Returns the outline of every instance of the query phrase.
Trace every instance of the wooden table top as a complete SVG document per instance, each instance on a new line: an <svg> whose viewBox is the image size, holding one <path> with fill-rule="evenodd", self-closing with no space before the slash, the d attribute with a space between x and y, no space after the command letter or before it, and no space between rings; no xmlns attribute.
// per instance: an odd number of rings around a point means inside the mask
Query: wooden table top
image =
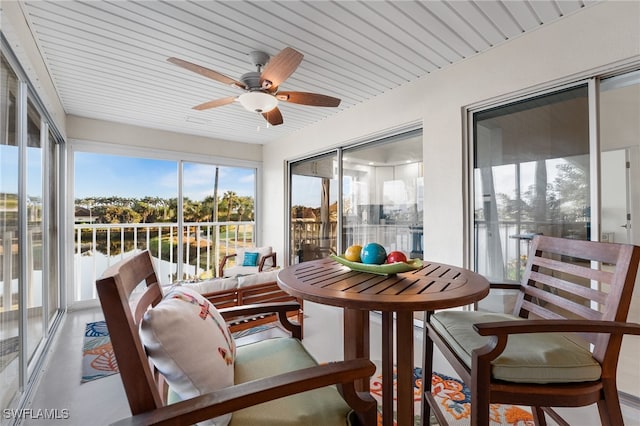
<svg viewBox="0 0 640 426"><path fill-rule="evenodd" d="M442 309L466 305L484 298L489 292L489 283L485 277L466 269L439 263L424 261L422 269L394 275L380 275L354 271L329 258L300 263L286 267L279 272L277 278L279 286L285 291L297 297L319 303L355 309L390 311L417 311Z"/></svg>

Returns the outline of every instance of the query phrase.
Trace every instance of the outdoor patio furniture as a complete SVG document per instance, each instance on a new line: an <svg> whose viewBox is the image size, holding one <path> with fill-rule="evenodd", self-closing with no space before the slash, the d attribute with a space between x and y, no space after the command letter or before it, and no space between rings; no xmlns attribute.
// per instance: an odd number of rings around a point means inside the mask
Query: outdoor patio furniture
<svg viewBox="0 0 640 426"><path fill-rule="evenodd" d="M285 312L298 310L300 306L292 302L244 306L218 310L193 290L174 285L164 298L149 252L145 251L126 259L109 268L96 283L98 291L132 416L115 423L119 425L165 424L188 425L231 414L231 425L306 425L347 424L347 418L356 424L376 425L376 403L369 393L356 391L354 380L367 380L375 371L375 365L364 358L318 365L295 337L268 339L236 348L224 326L220 327L215 318L228 320L239 316L277 311L283 321ZM167 405L168 390L167 381L174 389L188 385L197 378L180 376L180 369L192 369L194 365L222 356L233 369L232 384ZM172 333L169 342L143 345L143 341L156 333ZM202 345L209 345L214 334L222 336L220 347L212 353L199 350ZM196 369L196 374L216 384L224 379L209 371ZM190 308L189 315L177 315L167 318L166 310L174 306ZM171 325L165 330L148 330L150 322L157 319ZM160 369L161 350L172 350L167 365ZM146 283L142 293L136 291L134 307L130 305L133 291L142 283ZM215 332L204 335L193 332L206 326ZM173 366L186 355L191 358L188 362Z"/></svg>
<svg viewBox="0 0 640 426"><path fill-rule="evenodd" d="M478 311L452 311L428 312L425 333L425 361L422 377L431 377L434 342L471 391L471 426L489 426L491 403L531 406L536 425L546 425L545 413L559 424L567 425L551 407L578 407L597 404L602 425L624 425L616 383L616 368L624 334L640 335L640 324L626 323L640 258L640 246L565 239L537 235L532 239L526 268L520 285L513 315ZM428 418L431 408L441 424L446 424L430 386L425 386L423 418Z"/></svg>

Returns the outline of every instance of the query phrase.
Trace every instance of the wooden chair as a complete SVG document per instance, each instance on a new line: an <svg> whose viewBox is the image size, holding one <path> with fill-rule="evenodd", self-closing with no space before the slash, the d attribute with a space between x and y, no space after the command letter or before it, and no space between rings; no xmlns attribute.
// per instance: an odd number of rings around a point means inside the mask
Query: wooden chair
<svg viewBox="0 0 640 426"><path fill-rule="evenodd" d="M573 240L536 235L531 244L526 268L518 293L513 315L471 311L442 311L434 314L428 311L425 330L424 377L431 378L434 342L471 391L471 426L489 426L490 403L531 406L536 425L546 425L545 413L561 425L569 425L550 407L579 407L596 403L602 424L610 426L624 425L616 385L616 370L622 339L625 334L640 335L640 324L626 323L640 258L640 246ZM424 387L423 418L429 418L431 408L441 424L447 424L428 385Z"/></svg>
<svg viewBox="0 0 640 426"><path fill-rule="evenodd" d="M374 425L376 421L376 403L369 393L357 392L353 382L359 379L368 379L375 371L375 367L369 360L361 359L333 363L292 371L290 365L281 365L284 373L270 376L274 371L255 372L257 379L172 404L167 405L167 386L161 375L151 364L139 335L139 325L146 310L160 302L163 296L150 254L146 251L128 258L109 268L97 282L97 289L127 397L133 416L115 423L119 425L141 425L158 424L189 425L232 412L231 425L238 425L236 414L247 408L260 404L266 411L271 401L306 392L307 398L313 398L316 389L334 385L347 403L345 415L352 408L349 418L357 424ZM286 327L299 335L296 325L287 322L286 312L299 310L299 304L292 302L242 306L219 310L225 320L238 316L258 314L262 312L277 312ZM143 282L147 283L142 293L133 291ZM237 348L237 354L254 346L250 344ZM273 341L300 341L292 338L280 338ZM287 418L288 410L281 410L283 420ZM239 354L234 369L238 370Z"/></svg>

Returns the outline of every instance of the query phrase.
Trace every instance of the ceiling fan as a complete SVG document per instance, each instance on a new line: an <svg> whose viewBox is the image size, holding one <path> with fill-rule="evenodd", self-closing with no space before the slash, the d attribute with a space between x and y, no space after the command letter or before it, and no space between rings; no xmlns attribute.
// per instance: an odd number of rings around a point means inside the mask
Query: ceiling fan
<svg viewBox="0 0 640 426"><path fill-rule="evenodd" d="M253 64L257 67L257 71L248 72L242 75L239 81L202 66L174 57L167 58L169 62L222 83L244 90L244 94L209 101L193 107L193 109L202 110L223 106L238 101L246 110L259 113L273 126L283 124L283 118L277 104L281 101L310 106L337 107L342 100L330 96L313 93L303 92L280 91L279 86L297 69L304 55L288 46L272 58L266 52L254 51L249 54Z"/></svg>

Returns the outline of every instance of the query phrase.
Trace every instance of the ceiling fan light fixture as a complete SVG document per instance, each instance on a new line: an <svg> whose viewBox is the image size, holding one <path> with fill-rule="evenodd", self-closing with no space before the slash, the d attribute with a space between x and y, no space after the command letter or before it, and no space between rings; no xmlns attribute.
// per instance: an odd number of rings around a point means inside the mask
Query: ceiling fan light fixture
<svg viewBox="0 0 640 426"><path fill-rule="evenodd" d="M267 93L256 91L245 93L239 96L238 100L243 107L249 111L253 112L264 113L273 110L278 104L278 99L272 95Z"/></svg>

